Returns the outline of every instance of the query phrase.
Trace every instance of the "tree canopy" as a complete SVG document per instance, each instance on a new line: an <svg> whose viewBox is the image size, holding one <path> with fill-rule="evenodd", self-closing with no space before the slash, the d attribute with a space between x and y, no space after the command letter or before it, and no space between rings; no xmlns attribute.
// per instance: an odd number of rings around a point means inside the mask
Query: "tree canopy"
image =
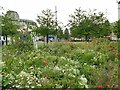
<svg viewBox="0 0 120 90"><path fill-rule="evenodd" d="M54 19L54 13L49 9L45 9L47 10L43 10L40 16L39 14L37 17L38 18L37 21L39 23L39 27L36 29L37 31L36 30L37 34L40 34L47 37L47 40L46 40L48 44L48 35L50 34L54 34L54 36L57 32L56 27L56 21Z"/></svg>
<svg viewBox="0 0 120 90"><path fill-rule="evenodd" d="M80 8L77 9L76 8L74 14L71 14L70 16L71 20L70 18L69 22L71 34L72 37L81 37L85 36L87 41L88 37L100 37L107 36L110 32L110 24L107 18L106 18L104 13L100 12L97 13L95 12L96 10L91 11L91 9L89 12L85 11Z"/></svg>
<svg viewBox="0 0 120 90"><path fill-rule="evenodd" d="M37 21L39 23L40 27L42 27L42 28L39 28L40 31L41 33L42 34L44 32L44 35L46 33L46 36L47 34L56 34L55 26L56 26L56 23L54 19L54 13L50 9L47 9L42 11L41 15L39 15L37 16L38 19L37 19ZM44 27L44 28L46 28L46 29L40 30L41 29ZM46 30L47 28L48 30ZM45 31L44 30L45 30ZM42 31L42 32L41 31ZM47 32L46 32L47 31Z"/></svg>
<svg viewBox="0 0 120 90"><path fill-rule="evenodd" d="M11 18L10 13L12 12L8 11L7 12L7 13L2 16L2 36L6 36L6 45L7 43L7 37L8 35L12 37L18 34L17 28L18 30L19 28L18 20L13 20L13 18Z"/></svg>

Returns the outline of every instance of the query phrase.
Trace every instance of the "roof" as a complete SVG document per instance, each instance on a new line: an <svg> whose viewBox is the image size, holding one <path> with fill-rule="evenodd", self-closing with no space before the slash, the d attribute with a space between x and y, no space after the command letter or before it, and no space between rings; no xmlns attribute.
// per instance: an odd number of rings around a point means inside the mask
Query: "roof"
<svg viewBox="0 0 120 90"><path fill-rule="evenodd" d="M35 25L37 24L33 21L28 19L20 19L20 22L31 23L29 24Z"/></svg>
<svg viewBox="0 0 120 90"><path fill-rule="evenodd" d="M19 14L15 11L10 10L8 11L6 12L8 13L15 13Z"/></svg>

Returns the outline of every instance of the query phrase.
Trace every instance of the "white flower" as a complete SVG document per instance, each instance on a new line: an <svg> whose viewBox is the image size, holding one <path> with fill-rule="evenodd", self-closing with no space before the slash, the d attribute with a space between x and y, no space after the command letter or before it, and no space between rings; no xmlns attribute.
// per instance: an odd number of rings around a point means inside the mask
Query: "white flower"
<svg viewBox="0 0 120 90"><path fill-rule="evenodd" d="M85 88L88 88L88 85L85 85Z"/></svg>
<svg viewBox="0 0 120 90"><path fill-rule="evenodd" d="M95 65L90 66L93 68L95 68Z"/></svg>
<svg viewBox="0 0 120 90"><path fill-rule="evenodd" d="M66 60L66 58L62 56L61 59Z"/></svg>
<svg viewBox="0 0 120 90"><path fill-rule="evenodd" d="M54 84L56 85L56 88L62 88L63 86L58 84Z"/></svg>
<svg viewBox="0 0 120 90"><path fill-rule="evenodd" d="M19 88L20 86L21 85L17 85L16 88Z"/></svg>
<svg viewBox="0 0 120 90"><path fill-rule="evenodd" d="M65 73L65 70L63 68L62 72Z"/></svg>
<svg viewBox="0 0 120 90"><path fill-rule="evenodd" d="M57 66L56 67L55 65L54 70L62 70Z"/></svg>
<svg viewBox="0 0 120 90"><path fill-rule="evenodd" d="M73 71L76 75L76 69L73 69Z"/></svg>
<svg viewBox="0 0 120 90"><path fill-rule="evenodd" d="M38 88L39 87L43 86L41 84L37 84Z"/></svg>
<svg viewBox="0 0 120 90"><path fill-rule="evenodd" d="M87 82L87 80L83 74L80 78L80 80L83 82L81 83L85 85Z"/></svg>
<svg viewBox="0 0 120 90"><path fill-rule="evenodd" d="M28 68L32 69L35 67L32 66Z"/></svg>
<svg viewBox="0 0 120 90"><path fill-rule="evenodd" d="M75 75L74 75L70 73L68 76L70 76L74 78L75 78Z"/></svg>
<svg viewBox="0 0 120 90"><path fill-rule="evenodd" d="M76 62L74 60L70 60L71 64L72 63Z"/></svg>
<svg viewBox="0 0 120 90"><path fill-rule="evenodd" d="M19 74L20 76L24 76L28 77L29 75L30 74L23 71L22 70Z"/></svg>
<svg viewBox="0 0 120 90"><path fill-rule="evenodd" d="M69 57L67 60L68 61L70 61Z"/></svg>
<svg viewBox="0 0 120 90"><path fill-rule="evenodd" d="M4 61L3 63L0 59L0 69L3 65L4 67Z"/></svg>
<svg viewBox="0 0 120 90"><path fill-rule="evenodd" d="M68 64L65 64L66 67L68 67Z"/></svg>
<svg viewBox="0 0 120 90"><path fill-rule="evenodd" d="M34 88L34 86L31 86L31 88Z"/></svg>
<svg viewBox="0 0 120 90"><path fill-rule="evenodd" d="M24 86L27 88L29 88L29 86Z"/></svg>
<svg viewBox="0 0 120 90"><path fill-rule="evenodd" d="M32 82L30 81L28 81L28 84L32 84Z"/></svg>
<svg viewBox="0 0 120 90"><path fill-rule="evenodd" d="M80 71L77 69L76 72L78 75Z"/></svg>
<svg viewBox="0 0 120 90"><path fill-rule="evenodd" d="M18 80L15 80L15 82L18 82Z"/></svg>

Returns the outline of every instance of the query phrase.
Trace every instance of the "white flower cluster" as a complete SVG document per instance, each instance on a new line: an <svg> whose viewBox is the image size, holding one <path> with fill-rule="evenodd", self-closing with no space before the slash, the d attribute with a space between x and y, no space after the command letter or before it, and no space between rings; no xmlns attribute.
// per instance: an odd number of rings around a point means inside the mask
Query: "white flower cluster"
<svg viewBox="0 0 120 90"><path fill-rule="evenodd" d="M56 67L55 65L54 70L58 70L59 71L63 69L57 66Z"/></svg>
<svg viewBox="0 0 120 90"><path fill-rule="evenodd" d="M37 78L31 74L24 71L21 71L17 76L16 74L17 78L15 81L16 85L13 85L18 88L24 87L27 88L33 88L35 87L31 84L33 84L33 80L37 80L39 78Z"/></svg>
<svg viewBox="0 0 120 90"><path fill-rule="evenodd" d="M66 60L66 58L62 56L61 59L62 60Z"/></svg>
<svg viewBox="0 0 120 90"><path fill-rule="evenodd" d="M96 68L96 66L94 65L90 65L86 63L82 64L85 66L87 66L92 68Z"/></svg>
<svg viewBox="0 0 120 90"><path fill-rule="evenodd" d="M63 86L64 85L56 84L55 83L57 89L58 88L62 88Z"/></svg>
<svg viewBox="0 0 120 90"><path fill-rule="evenodd" d="M80 80L79 84L83 86L85 86L85 88L88 88L87 81L87 80L83 74L80 78Z"/></svg>
<svg viewBox="0 0 120 90"><path fill-rule="evenodd" d="M70 74L67 75L74 78L76 77L74 74L70 73Z"/></svg>
<svg viewBox="0 0 120 90"><path fill-rule="evenodd" d="M64 61L65 62L67 63L62 63L65 65L61 67L59 66L60 67L56 66L58 67L55 66L56 70L60 70L65 74L63 75L67 75L74 78L77 76L75 75L79 75L80 71L76 68L79 66L79 62L74 60L72 60L68 58L62 56L61 59L61 61L59 61L60 63Z"/></svg>
<svg viewBox="0 0 120 90"><path fill-rule="evenodd" d="M2 67L5 66L5 63L0 60L0 71Z"/></svg>
<svg viewBox="0 0 120 90"><path fill-rule="evenodd" d="M93 57L93 59L96 63L97 60L97 57Z"/></svg>
<svg viewBox="0 0 120 90"><path fill-rule="evenodd" d="M28 77L30 74L23 71L22 71L18 74L22 77L23 76Z"/></svg>
<svg viewBox="0 0 120 90"><path fill-rule="evenodd" d="M40 80L41 84L45 84L49 83L49 80L46 78L41 78Z"/></svg>

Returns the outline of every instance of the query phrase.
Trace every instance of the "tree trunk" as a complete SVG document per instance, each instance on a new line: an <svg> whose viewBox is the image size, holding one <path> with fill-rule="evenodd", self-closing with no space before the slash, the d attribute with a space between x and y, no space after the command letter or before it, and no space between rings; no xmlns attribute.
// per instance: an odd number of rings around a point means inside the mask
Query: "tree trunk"
<svg viewBox="0 0 120 90"><path fill-rule="evenodd" d="M46 41L48 44L48 33L46 37Z"/></svg>
<svg viewBox="0 0 120 90"><path fill-rule="evenodd" d="M88 35L85 35L85 40L88 41L90 41L88 39Z"/></svg>

